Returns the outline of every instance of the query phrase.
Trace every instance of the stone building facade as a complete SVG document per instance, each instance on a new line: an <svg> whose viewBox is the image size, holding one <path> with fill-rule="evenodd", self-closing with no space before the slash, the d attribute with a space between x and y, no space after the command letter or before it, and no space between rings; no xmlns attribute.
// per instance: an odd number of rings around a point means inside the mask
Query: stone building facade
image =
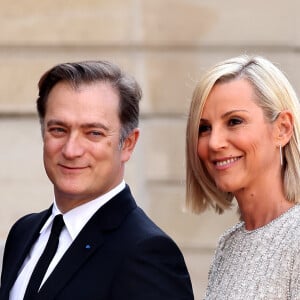
<svg viewBox="0 0 300 300"><path fill-rule="evenodd" d="M296 0L254 0L250 1L232 0L223 1L213 0L48 0L41 1L31 0L16 1L0 0L0 135L1 139L0 156L0 191L1 199L0 222L0 238L3 245L9 229L13 222L26 213L40 210L50 205L53 199L52 190L44 171L42 163L42 144L39 125L35 111L35 100L37 96L37 82L43 72L57 63L80 60L99 59L111 60L135 76L143 88L144 96L141 105L141 138L133 157L127 167L126 181L130 184L138 202L144 209L180 246L185 256L192 278L196 299L201 299L204 293L210 261L219 235L227 228L236 222L237 216L235 209L220 216L211 211L198 216L184 212L185 174L184 159L186 115L193 89L198 78L207 67L221 60L244 53L264 55L281 67L298 92L300 90L299 19L298 14L300 3Z"/></svg>

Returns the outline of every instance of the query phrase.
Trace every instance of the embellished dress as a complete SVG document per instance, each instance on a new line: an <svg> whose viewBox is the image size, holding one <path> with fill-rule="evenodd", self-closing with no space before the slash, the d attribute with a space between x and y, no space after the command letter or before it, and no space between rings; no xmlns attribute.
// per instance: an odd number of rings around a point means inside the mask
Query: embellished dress
<svg viewBox="0 0 300 300"><path fill-rule="evenodd" d="M225 233L220 239L209 274L208 285L205 298L207 300L237 300L241 299L246 300L255 300L260 299L273 300L300 299L300 205L295 205L286 212L266 225L257 229L250 231L246 230L244 222L239 223Z"/></svg>

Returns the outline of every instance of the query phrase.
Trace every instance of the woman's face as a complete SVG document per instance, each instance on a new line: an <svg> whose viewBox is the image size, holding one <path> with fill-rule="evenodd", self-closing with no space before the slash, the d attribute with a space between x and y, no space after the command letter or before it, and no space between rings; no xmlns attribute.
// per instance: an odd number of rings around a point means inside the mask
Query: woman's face
<svg viewBox="0 0 300 300"><path fill-rule="evenodd" d="M269 123L264 116L263 111L255 102L256 97L252 87L248 81L244 79L238 79L223 83L219 83L214 86L207 99L200 122L198 145L198 154L205 167L219 189L226 192L238 193L241 190L249 188L257 188L265 183L265 181L274 179L274 174L280 172L280 166L279 149L275 139L275 127L273 123Z"/></svg>

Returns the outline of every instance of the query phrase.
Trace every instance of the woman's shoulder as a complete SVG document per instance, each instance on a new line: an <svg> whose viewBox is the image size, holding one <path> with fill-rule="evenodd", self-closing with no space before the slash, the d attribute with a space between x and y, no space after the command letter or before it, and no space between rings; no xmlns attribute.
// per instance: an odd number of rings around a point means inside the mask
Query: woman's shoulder
<svg viewBox="0 0 300 300"><path fill-rule="evenodd" d="M242 231L240 230L244 227L244 223L245 222L241 221L226 230L220 237L218 241L218 248L222 248L222 244L223 245L228 242L228 241L236 236L238 232Z"/></svg>
<svg viewBox="0 0 300 300"><path fill-rule="evenodd" d="M237 223L231 227L226 230L221 236L221 238L225 239L233 235L237 232L241 230L244 226L244 222L242 221L241 221Z"/></svg>

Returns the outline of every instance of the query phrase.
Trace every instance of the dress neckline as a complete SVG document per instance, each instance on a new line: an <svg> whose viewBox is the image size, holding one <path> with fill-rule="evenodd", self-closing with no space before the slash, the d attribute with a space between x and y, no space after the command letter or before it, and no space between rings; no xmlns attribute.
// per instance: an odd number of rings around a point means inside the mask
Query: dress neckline
<svg viewBox="0 0 300 300"><path fill-rule="evenodd" d="M240 227L243 233L248 234L253 234L257 232L263 231L263 230L268 228L281 221L287 217L291 212L300 207L300 204L295 204L295 205L291 207L286 211L268 223L262 226L252 230L247 230L245 227L245 222L243 221L239 224L241 224L241 227ZM300 214L299 217L300 219Z"/></svg>

